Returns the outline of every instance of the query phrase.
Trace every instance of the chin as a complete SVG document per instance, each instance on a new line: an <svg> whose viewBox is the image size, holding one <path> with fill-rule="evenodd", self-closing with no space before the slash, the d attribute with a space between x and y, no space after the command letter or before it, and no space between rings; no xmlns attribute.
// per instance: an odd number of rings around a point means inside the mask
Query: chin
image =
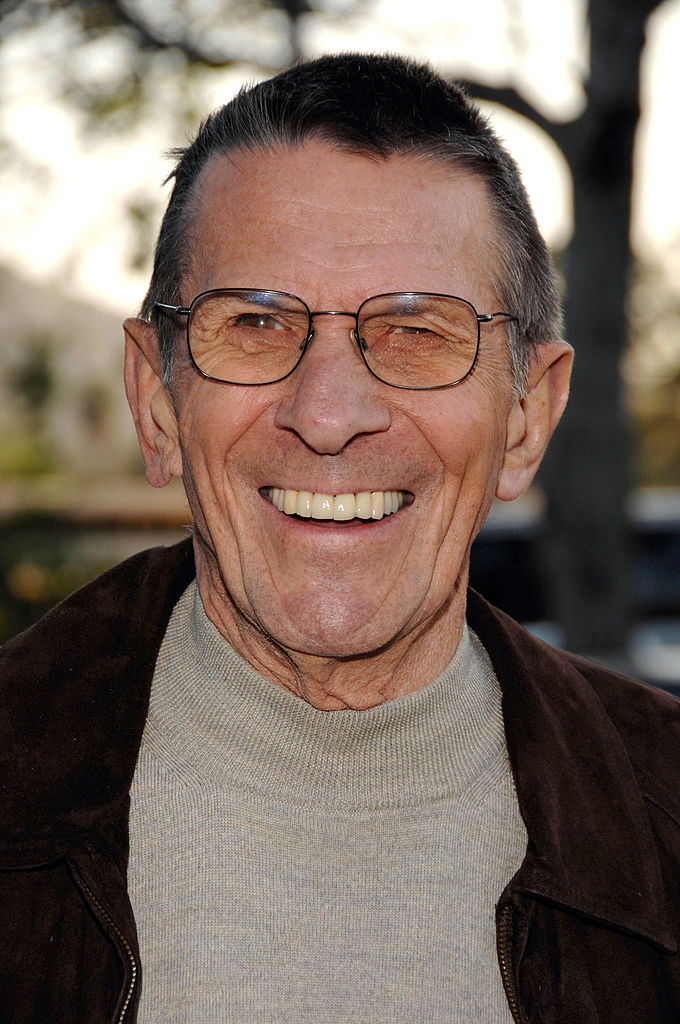
<svg viewBox="0 0 680 1024"><path fill-rule="evenodd" d="M335 660L369 655L387 647L397 638L399 623L395 623L393 616L389 623L372 622L365 616L357 614L357 609L344 604L339 615L328 615L329 609L325 609L326 614L316 614L305 616L297 608L298 620L291 629L271 629L270 634L276 641L291 652ZM301 630L299 622L305 622L305 627Z"/></svg>

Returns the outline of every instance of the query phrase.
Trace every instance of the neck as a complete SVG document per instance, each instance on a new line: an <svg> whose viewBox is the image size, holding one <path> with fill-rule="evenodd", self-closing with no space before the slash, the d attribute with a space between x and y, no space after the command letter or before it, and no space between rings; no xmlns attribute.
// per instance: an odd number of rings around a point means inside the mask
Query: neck
<svg viewBox="0 0 680 1024"><path fill-rule="evenodd" d="M265 677L321 710L364 710L411 693L432 682L450 662L457 648L464 625L467 569L452 594L437 613L390 640L381 648L345 657L336 655L327 657L285 647L238 607L224 586L219 586L211 575L202 571L198 562L198 585L202 604L209 619L235 651Z"/></svg>

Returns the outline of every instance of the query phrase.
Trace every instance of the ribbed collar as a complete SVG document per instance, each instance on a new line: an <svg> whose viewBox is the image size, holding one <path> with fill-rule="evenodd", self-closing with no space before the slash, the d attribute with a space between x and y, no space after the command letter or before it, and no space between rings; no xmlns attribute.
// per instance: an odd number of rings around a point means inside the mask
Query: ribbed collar
<svg viewBox="0 0 680 1024"><path fill-rule="evenodd" d="M174 772L194 782L204 778L258 790L298 804L375 809L436 799L455 791L466 791L466 798L480 798L507 763L499 687L484 649L467 629L450 664L436 680L420 690L367 710L322 711L260 675L226 643L205 613L195 583L189 587L174 610L158 657L144 742Z"/></svg>

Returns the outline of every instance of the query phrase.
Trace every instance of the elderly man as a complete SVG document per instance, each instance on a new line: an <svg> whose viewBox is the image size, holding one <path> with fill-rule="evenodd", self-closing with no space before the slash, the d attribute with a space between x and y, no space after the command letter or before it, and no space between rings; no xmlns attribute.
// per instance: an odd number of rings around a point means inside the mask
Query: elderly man
<svg viewBox="0 0 680 1024"><path fill-rule="evenodd" d="M542 644L466 588L470 549L495 497L512 501L528 487L566 402L572 351L559 337L559 318L550 263L514 163L466 96L425 68L394 58L347 55L305 63L243 93L209 118L179 159L142 318L126 321L125 381L150 484L162 486L181 474L194 520L192 542L141 554L93 582L4 649L2 997L7 1021L230 1022L355 1022L647 1024L680 1020L678 933L678 705L670 699Z"/></svg>

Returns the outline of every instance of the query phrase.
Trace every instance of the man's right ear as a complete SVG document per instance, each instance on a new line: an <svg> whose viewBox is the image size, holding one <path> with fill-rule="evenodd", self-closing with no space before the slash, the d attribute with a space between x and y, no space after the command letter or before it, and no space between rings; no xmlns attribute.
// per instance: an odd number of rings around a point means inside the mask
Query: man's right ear
<svg viewBox="0 0 680 1024"><path fill-rule="evenodd" d="M177 419L173 402L163 381L156 331L152 325L138 318L129 318L124 322L125 342L124 378L126 393L134 421L148 481L152 486L161 487L169 483L173 477L182 475L182 460Z"/></svg>

